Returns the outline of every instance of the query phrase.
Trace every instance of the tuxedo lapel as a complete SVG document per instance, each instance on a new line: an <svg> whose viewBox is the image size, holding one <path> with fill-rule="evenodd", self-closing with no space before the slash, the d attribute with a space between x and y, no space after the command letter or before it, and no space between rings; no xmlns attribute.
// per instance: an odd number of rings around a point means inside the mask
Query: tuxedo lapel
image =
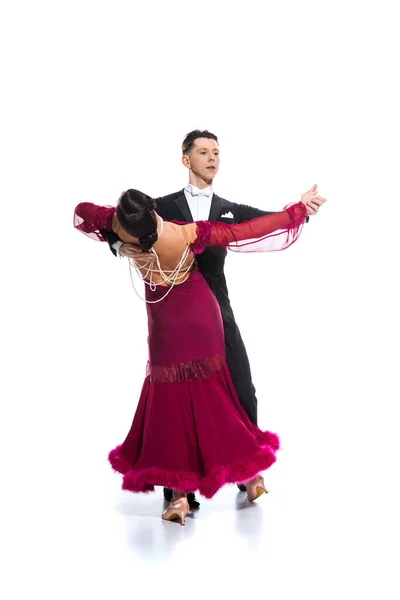
<svg viewBox="0 0 400 600"><path fill-rule="evenodd" d="M215 194L213 194L210 212L209 216L209 220L210 222L217 221L221 214L223 205L222 206L222 201L220 197Z"/></svg>
<svg viewBox="0 0 400 600"><path fill-rule="evenodd" d="M182 191L177 193L174 200L177 206L184 218L185 223L186 222L193 222L193 220L190 209L188 204L183 189Z"/></svg>

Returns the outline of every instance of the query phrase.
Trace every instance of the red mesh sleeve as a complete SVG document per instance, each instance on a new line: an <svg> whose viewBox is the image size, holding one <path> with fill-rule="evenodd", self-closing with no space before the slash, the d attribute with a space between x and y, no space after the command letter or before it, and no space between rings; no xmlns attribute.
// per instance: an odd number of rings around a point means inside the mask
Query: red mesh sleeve
<svg viewBox="0 0 400 600"><path fill-rule="evenodd" d="M230 225L218 222L211 223L203 222L198 222L196 231L197 237L191 246L192 251L197 254L203 252L206 246L218 246L227 248L234 251L247 252L261 252L282 250L293 244L299 237L306 215L306 210L304 204L300 202L285 208L286 209L280 212L259 217L237 224Z"/></svg>
<svg viewBox="0 0 400 600"><path fill-rule="evenodd" d="M74 217L73 221L74 227L97 241L105 241L100 232L103 228L112 231L112 219L116 209L113 207L98 206L92 203L84 202L77 205L74 212Z"/></svg>

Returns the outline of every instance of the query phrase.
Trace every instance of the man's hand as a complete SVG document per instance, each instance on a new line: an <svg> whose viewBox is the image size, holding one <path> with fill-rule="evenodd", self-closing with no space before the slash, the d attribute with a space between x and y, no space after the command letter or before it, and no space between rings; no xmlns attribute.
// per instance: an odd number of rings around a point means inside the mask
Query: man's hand
<svg viewBox="0 0 400 600"><path fill-rule="evenodd" d="M139 247L129 243L125 243L120 246L119 253L121 256L130 258L136 261L145 262L154 262L156 258L154 253L149 252L145 252Z"/></svg>
<svg viewBox="0 0 400 600"><path fill-rule="evenodd" d="M304 193L301 197L301 202L303 202L306 208L307 214L309 216L316 215L320 207L326 202L326 199L319 195L317 191L317 185L315 184L310 190Z"/></svg>

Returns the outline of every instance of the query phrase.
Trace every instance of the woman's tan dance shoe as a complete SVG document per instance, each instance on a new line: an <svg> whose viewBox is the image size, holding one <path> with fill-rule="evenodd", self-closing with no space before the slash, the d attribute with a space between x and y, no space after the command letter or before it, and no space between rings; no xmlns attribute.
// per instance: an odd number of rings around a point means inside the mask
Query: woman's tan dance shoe
<svg viewBox="0 0 400 600"><path fill-rule="evenodd" d="M264 481L263 477L259 475L251 480L246 484L247 492L247 497L249 501L253 502L264 493L268 493L268 491L265 487Z"/></svg>
<svg viewBox="0 0 400 600"><path fill-rule="evenodd" d="M185 518L190 510L189 507L188 501L186 497L182 497L172 502L171 502L167 509L162 513L162 519L170 521L179 520L181 525L185 525Z"/></svg>

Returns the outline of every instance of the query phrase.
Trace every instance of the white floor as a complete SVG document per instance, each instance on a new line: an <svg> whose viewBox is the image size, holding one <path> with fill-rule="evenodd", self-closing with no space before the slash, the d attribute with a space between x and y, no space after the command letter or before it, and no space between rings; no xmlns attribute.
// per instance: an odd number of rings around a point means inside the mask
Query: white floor
<svg viewBox="0 0 400 600"><path fill-rule="evenodd" d="M285 433L287 441L278 461L265 476L270 492L251 505L234 486L226 487L210 501L202 499L200 510L188 516L185 527L160 520L163 502L160 488L151 495L134 495L120 490L120 477L112 472L104 458L107 448L101 433L108 423L94 420L92 440L85 433L89 414L82 410L81 424L73 430L67 417L64 430L51 433L48 419L36 420L30 439L37 444L16 471L14 460L22 460L20 448L9 452L10 476L4 474L2 543L4 547L2 585L5 599L36 598L47 599L136 597L140 593L152 599L178 593L195 598L262 596L277 599L340 599L367 598L398 599L398 506L395 494L398 474L394 457L375 461L377 452L382 459L384 451L372 436L359 436L358 443L369 447L345 448L350 439L343 430L334 449L331 444L333 436L328 430L306 442L300 433L307 420ZM30 419L23 419L22 435L29 435ZM312 453L311 443L319 444Z"/></svg>

